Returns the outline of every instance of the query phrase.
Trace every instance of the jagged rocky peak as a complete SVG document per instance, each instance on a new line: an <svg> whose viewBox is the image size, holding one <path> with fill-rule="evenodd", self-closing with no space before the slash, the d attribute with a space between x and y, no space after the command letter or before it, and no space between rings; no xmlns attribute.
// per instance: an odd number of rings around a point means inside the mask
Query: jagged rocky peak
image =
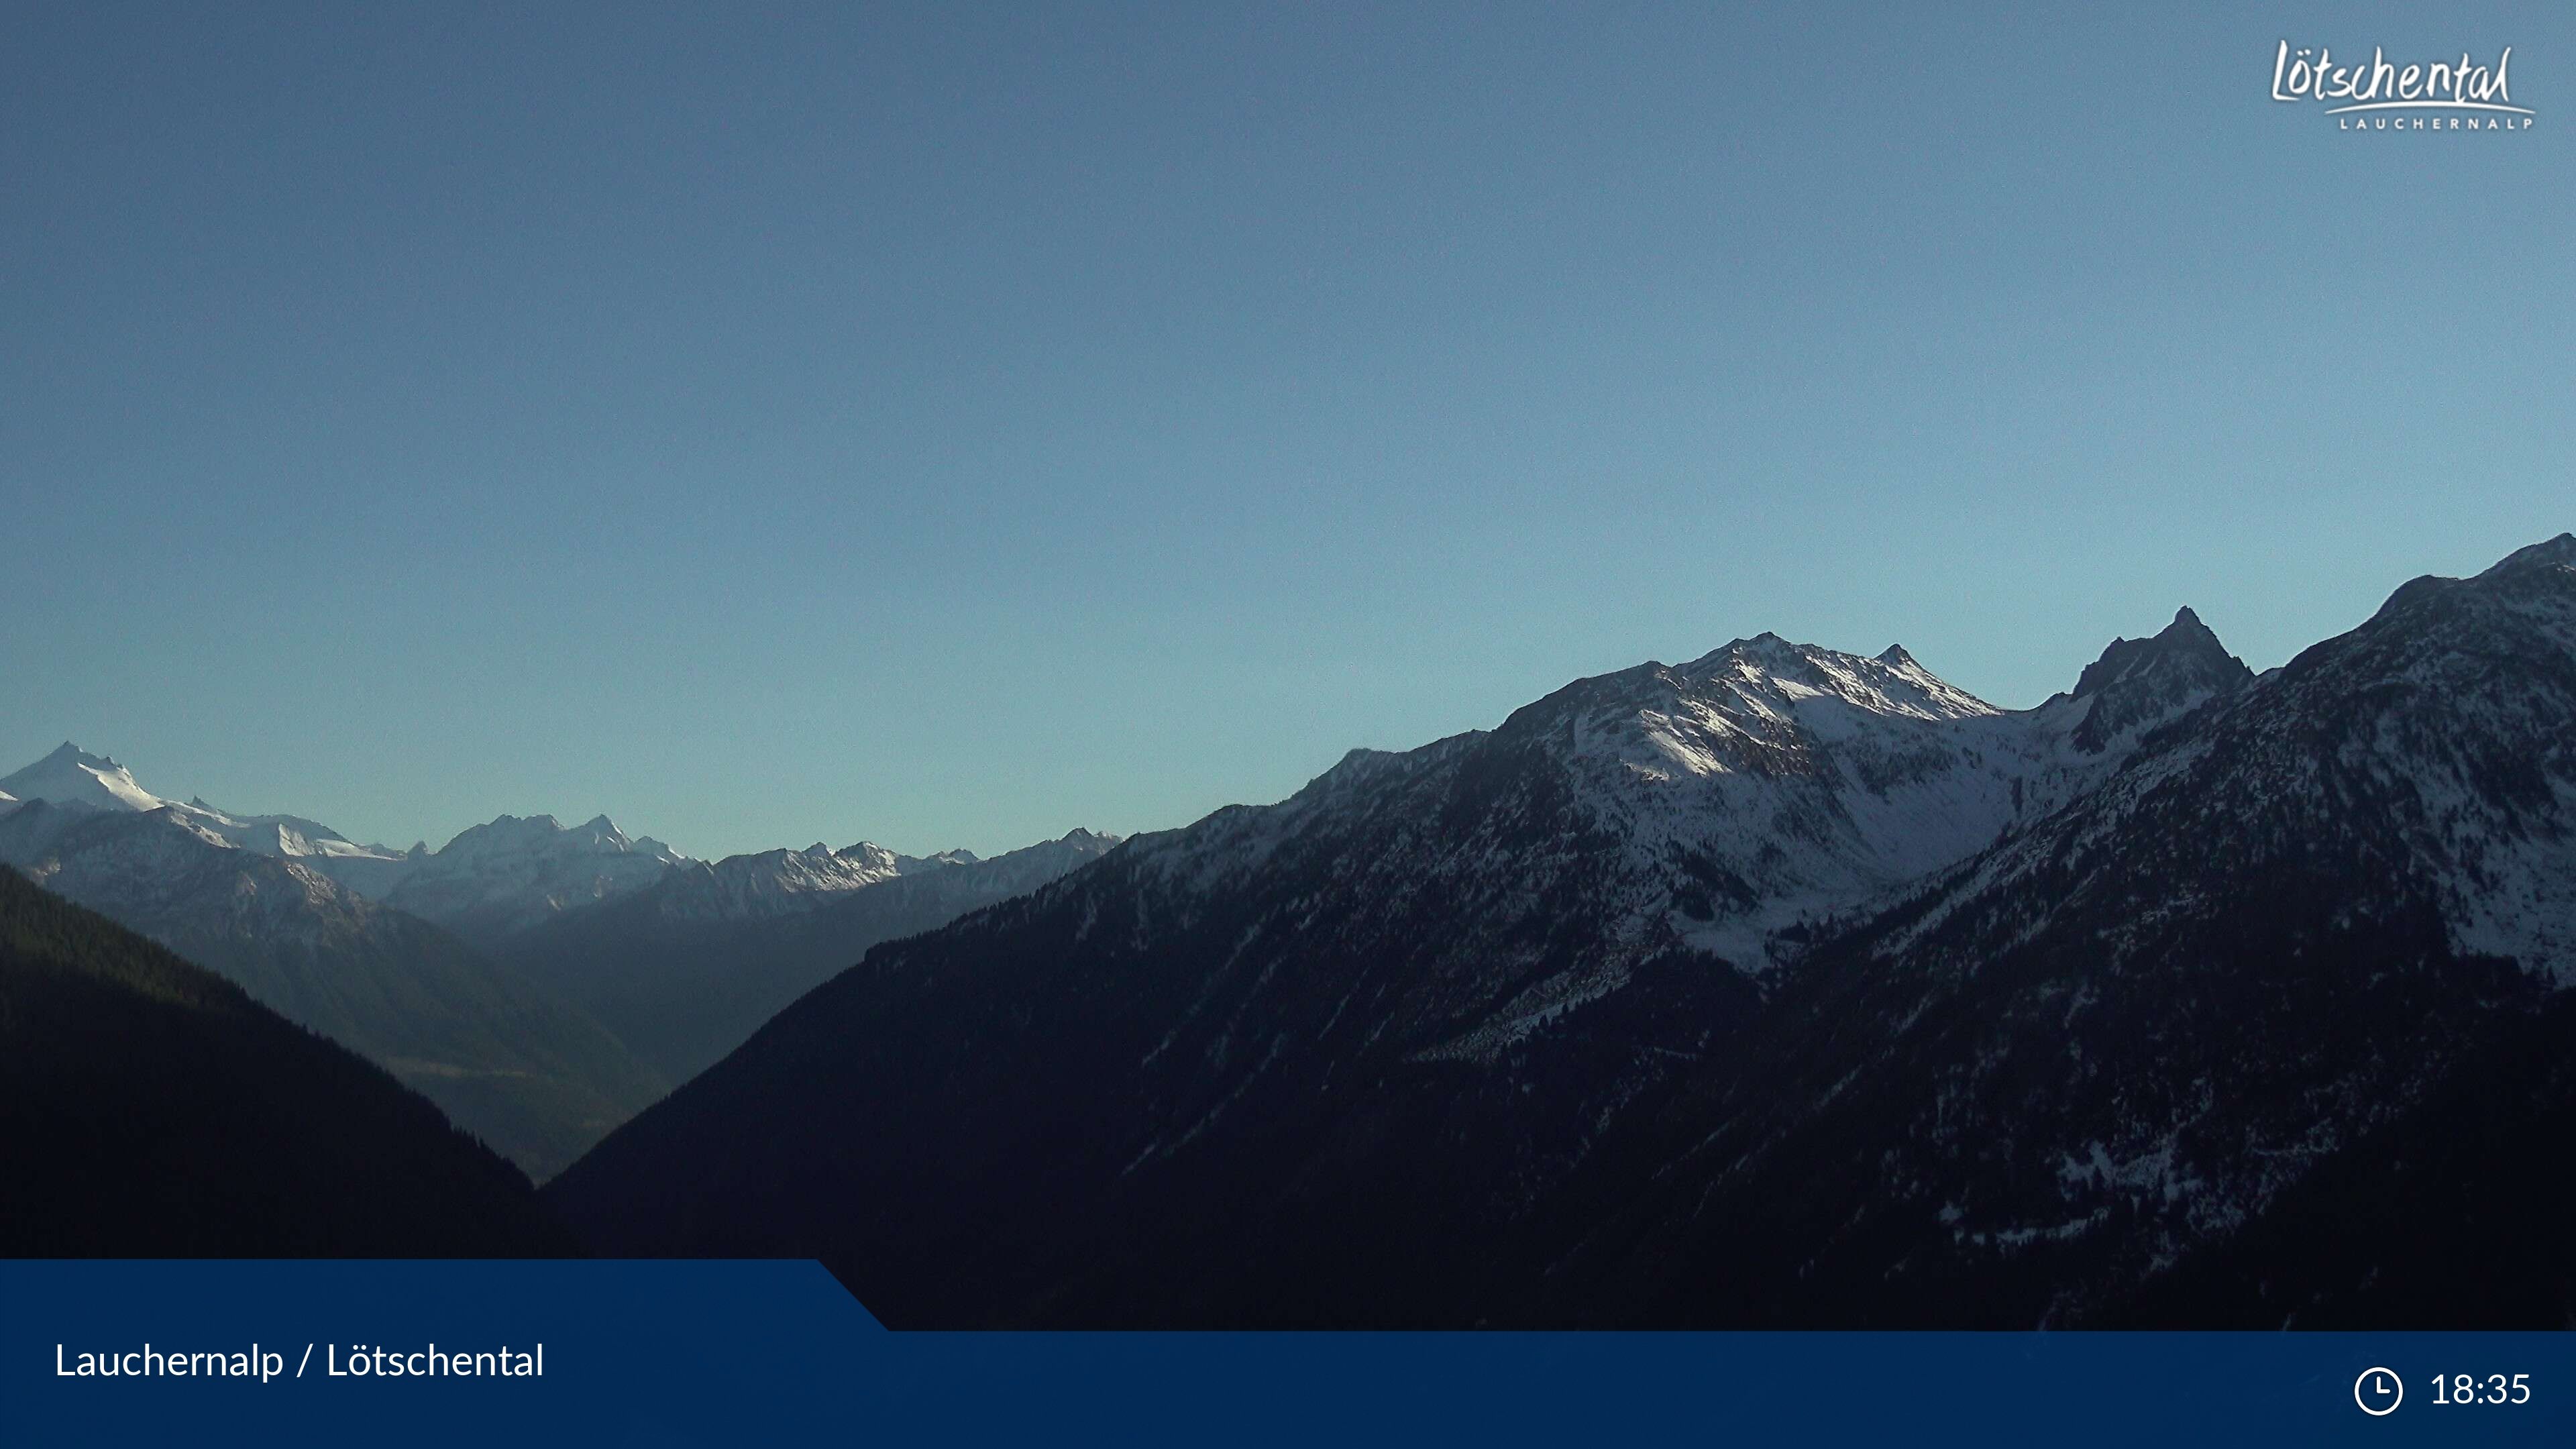
<svg viewBox="0 0 2576 1449"><path fill-rule="evenodd" d="M2196 672L2217 678L2251 679L2251 671L2227 649L2192 609L2186 606L2178 610L2171 624L2154 636L2137 639L2115 638L2102 655L2082 672L2072 694L2079 700L2124 681L2154 672Z"/></svg>
<svg viewBox="0 0 2576 1449"><path fill-rule="evenodd" d="M2086 713L2070 735L2074 744L2087 753L2100 755L2124 736L2139 734L2211 699L2235 693L2254 681L2253 671L2229 651L2191 608L2184 606L2165 629L2150 638L2116 638L2081 675L2069 699L2086 703Z"/></svg>

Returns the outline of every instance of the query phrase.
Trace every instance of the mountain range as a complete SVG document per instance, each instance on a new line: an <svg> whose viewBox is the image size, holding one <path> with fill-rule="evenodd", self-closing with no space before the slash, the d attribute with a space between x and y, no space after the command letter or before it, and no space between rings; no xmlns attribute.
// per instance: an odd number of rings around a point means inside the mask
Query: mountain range
<svg viewBox="0 0 2576 1449"><path fill-rule="evenodd" d="M914 860L865 844L839 856L784 851L697 863L648 838L629 838L604 816L568 830L550 817L498 817L434 851L357 844L318 822L290 815L240 815L152 794L120 763L68 744L0 781L0 861L64 898L89 906L244 987L255 1000L377 1062L540 1180L560 1171L609 1130L734 1044L771 1011L890 934L922 930L1079 863L1083 852L1044 846L984 864L959 851ZM617 902L644 897L689 921L623 979L619 962L600 966L595 946L618 930ZM914 870L962 871L953 888L908 890L882 907L782 929L782 919ZM595 919L598 924L545 935L540 928ZM614 1030L585 1001L617 1019Z"/></svg>
<svg viewBox="0 0 2576 1449"><path fill-rule="evenodd" d="M375 1061L538 1177L562 1169L592 1141L666 1091L670 1084L640 1065L613 1035L551 994L502 971L457 936L431 922L367 899L311 867L310 856L271 855L238 844L183 806L108 808L35 797L0 817L0 859L63 898L88 906L240 985L261 1003Z"/></svg>
<svg viewBox="0 0 2576 1449"><path fill-rule="evenodd" d="M303 816L238 814L152 794L117 762L67 746L0 783L0 1073L14 1073L7 1241L28 1252L543 1252L817 1257L897 1326L2576 1326L2576 1237L2564 1232L2576 1082L2576 540L2561 534L2467 579L2417 578L2356 627L2256 675L2188 608L2150 636L2113 641L2062 695L2002 710L1940 679L1899 646L1865 657L1757 634L1692 659L1577 680L1498 724L1403 752L1354 751L1289 799L1126 840L1085 831L993 858L823 844L697 862L609 822L503 816L435 850L358 844ZM394 1231L336 1235L311 1204L364 1199ZM186 1203L196 1227L134 1205Z"/></svg>
<svg viewBox="0 0 2576 1449"><path fill-rule="evenodd" d="M2560 535L2468 579L2417 579L2361 625L2257 677L2187 609L2152 637L2114 642L2065 695L2002 711L1936 678L1899 647L1868 658L1756 635L1692 660L1580 680L1482 730L1396 754L1356 751L1288 800L1133 839L1053 883L867 953L551 1182L545 1195L600 1252L818 1257L894 1325L1832 1325L2576 1323L2562 1138L2575 1102L2566 986L2576 979L2576 537Z"/></svg>

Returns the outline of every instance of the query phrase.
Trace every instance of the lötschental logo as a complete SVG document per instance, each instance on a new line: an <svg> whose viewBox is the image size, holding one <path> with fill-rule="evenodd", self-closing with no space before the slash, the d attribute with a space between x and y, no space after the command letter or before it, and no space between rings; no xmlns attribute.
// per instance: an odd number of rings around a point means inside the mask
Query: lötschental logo
<svg viewBox="0 0 2576 1449"><path fill-rule="evenodd" d="M2331 47L2295 47L2285 39L2277 47L2270 95L2275 102L2319 102L2346 132L2526 132L2534 125L2535 111L2513 103L2509 77L2512 47L2505 47L2490 66L2468 52L2435 61L2392 61L2376 46L2367 62L2340 62Z"/></svg>

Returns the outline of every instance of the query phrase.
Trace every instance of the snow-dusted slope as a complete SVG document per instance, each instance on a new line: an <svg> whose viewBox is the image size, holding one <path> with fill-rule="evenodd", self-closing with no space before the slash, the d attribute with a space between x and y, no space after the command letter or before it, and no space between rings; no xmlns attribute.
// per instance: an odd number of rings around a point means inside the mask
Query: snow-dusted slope
<svg viewBox="0 0 2576 1449"><path fill-rule="evenodd" d="M2508 958L2560 984L2576 984L2576 535L2522 549L2471 580L2422 578L2401 589L2360 629L2308 651L2231 698L2191 735L2164 740L2069 814L1994 851L1883 951L1906 952L1991 893L2082 861L2112 862L2148 839L2200 841L2210 861L2342 848L2366 821L2379 868L2434 902L2455 951ZM2134 889L2125 878L2075 877L2016 898L2038 913L2012 929L2043 932L2060 916L2090 910L2096 892Z"/></svg>
<svg viewBox="0 0 2576 1449"><path fill-rule="evenodd" d="M1380 914L1410 914L1426 892L1477 905L1431 937L1492 986L1514 981L1514 991L1475 1010L1476 1024L1442 1049L1488 1054L1569 1005L1615 989L1633 963L1674 949L1705 953L1758 977L1834 925L2065 802L2115 770L2145 731L2239 688L2252 677L2187 610L2153 639L2116 642L2075 691L2028 711L2001 711L1933 675L1899 647L1869 658L1757 635L1680 666L1648 665L1575 683L1517 712L1499 728L1395 755L1359 750L1288 802L1224 810L1188 830L1139 839L1130 868L1151 891L1175 896L1160 925L1202 909L1191 900L1275 879L1291 860L1325 875L1337 930L1365 930L1413 952L1415 928ZM1449 966L1433 969L1444 1013L1464 1009L1479 989ZM1553 958L1559 969L1524 980L1526 970Z"/></svg>
<svg viewBox="0 0 2576 1449"><path fill-rule="evenodd" d="M1694 1120L1638 1135L1655 1183L1600 1229L1600 1251L1567 1272L1639 1312L1680 1301L1681 1283L1784 1287L1732 1253L1800 1263L1810 1299L1936 1305L1961 1282L2017 1283L2007 1302L2026 1320L2117 1317L2167 1291L2168 1276L2261 1224L2280 1263L2320 1226L2277 1221L2277 1203L2331 1167L2365 1203L2404 1164L2384 1134L2428 1144L2564 1117L2567 1089L2536 1068L2522 1087L2478 1081L2490 1058L2566 1037L2576 945L2576 537L2560 535L2468 579L2416 579L2366 622L2160 733L2098 787L1929 884L1917 898L1816 951L1781 982L1759 1030L1699 1071ZM2181 1321L2278 1325L2390 1295L2520 1295L2511 1264L2472 1285L2450 1246L2401 1233L2349 1242L2311 1264L2304 1296L2272 1295L2261 1260L2169 1290ZM2564 1200L2497 1200L2437 1236L2561 1240ZM1838 1204L1841 1227L1783 1230L1728 1247L1700 1225L1752 1221L1783 1194ZM2546 1316L2576 1308L2564 1282L2536 1294Z"/></svg>
<svg viewBox="0 0 2576 1449"><path fill-rule="evenodd" d="M1983 848L2015 821L2043 814L2109 773L2149 729L2251 678L2186 609L2163 635L2115 644L2071 693L2032 711L2001 711L1938 679L1898 646L1869 659L1759 635L1672 670L1654 666L1579 684L1519 714L1504 728L1537 734L1573 787L1575 810L1621 839L1644 893L1640 911L1671 901L1667 922L1683 942L1757 973L1775 962L1785 928L1804 938L1820 923Z"/></svg>
<svg viewBox="0 0 2576 1449"><path fill-rule="evenodd" d="M389 866L404 858L389 846L356 844L322 823L289 814L236 815L215 808L200 798L193 798L176 808L207 829L246 850L286 859L324 859L343 862L379 862Z"/></svg>

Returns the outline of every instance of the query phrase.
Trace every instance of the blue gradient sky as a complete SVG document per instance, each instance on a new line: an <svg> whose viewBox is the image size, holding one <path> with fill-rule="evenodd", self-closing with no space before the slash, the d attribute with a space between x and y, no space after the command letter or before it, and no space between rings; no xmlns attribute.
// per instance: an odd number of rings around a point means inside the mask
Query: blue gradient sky
<svg viewBox="0 0 2576 1449"><path fill-rule="evenodd" d="M1406 747L1499 718L1567 680L1764 631L1871 653L1894 641L1986 698L2025 706L2066 685L2113 635L2152 632L2186 601L2258 669L2359 620L2408 576L2467 572L2575 522L2576 12L2561 4L1989 7L1212 7L687 9L441 6L188 17L96 6L12 6L0 19L0 773L69 738L129 762L148 786L408 844L503 812L614 817L696 854L852 839L994 851L1083 824L1132 832L1287 793L1353 746ZM2265 95L2279 38L2424 58L2510 46L2527 135L2357 138Z"/></svg>

